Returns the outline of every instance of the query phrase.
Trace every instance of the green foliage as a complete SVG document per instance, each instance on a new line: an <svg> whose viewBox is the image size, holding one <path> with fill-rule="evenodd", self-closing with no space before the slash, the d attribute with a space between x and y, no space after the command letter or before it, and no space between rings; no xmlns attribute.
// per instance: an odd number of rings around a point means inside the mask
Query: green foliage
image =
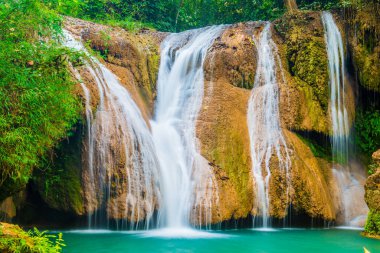
<svg viewBox="0 0 380 253"><path fill-rule="evenodd" d="M283 14L285 10L283 0L199 0L135 0L41 0L48 5L62 14L107 24L114 24L119 25L129 30L133 30L145 27L153 27L159 30L166 31L181 31L194 28L217 24L224 24L255 20L272 20L279 17ZM357 0L297 0L300 9L307 10L322 10L340 7L351 6Z"/></svg>
<svg viewBox="0 0 380 253"><path fill-rule="evenodd" d="M42 3L50 9L53 9L57 11L62 14L73 16L76 16L82 13L82 9L85 5L86 2L81 0L41 0Z"/></svg>
<svg viewBox="0 0 380 253"><path fill-rule="evenodd" d="M251 1L253 0L231 0L227 1L223 0L206 1L202 0L184 0L179 7L178 23L176 29L177 30L182 30L216 24L236 23L237 22L253 20L270 20L279 17L284 12L283 1L275 0Z"/></svg>
<svg viewBox="0 0 380 253"><path fill-rule="evenodd" d="M265 20L277 18L284 12L283 0L264 0L260 1L244 0L215 0L211 1L199 0L107 0L43 0L48 6L63 14L104 23L120 24L125 28L129 30L144 27L153 27L159 30L166 31L180 31L193 28L216 24L229 23L252 20Z"/></svg>
<svg viewBox="0 0 380 253"><path fill-rule="evenodd" d="M112 25L113 24L119 24L124 28L133 30L137 27L151 27L153 26L148 24L154 24L154 27L161 30L172 30L178 0L172 0L168 1L164 0L146 0L142 1L136 0L43 0L47 5L62 14Z"/></svg>
<svg viewBox="0 0 380 253"><path fill-rule="evenodd" d="M103 24L115 27L120 27L128 31L133 32L137 32L140 30L145 28L154 29L154 25L146 23L135 21L130 17L127 17L123 20L118 20L112 19L106 20L102 20L98 21L102 24Z"/></svg>
<svg viewBox="0 0 380 253"><path fill-rule="evenodd" d="M380 213L375 211L376 210L370 210L369 214L368 215L365 227L365 233L366 233L370 235L380 235Z"/></svg>
<svg viewBox="0 0 380 253"><path fill-rule="evenodd" d="M371 0L300 0L298 1L297 1L299 8L303 10L316 10L316 11L333 9L340 8L354 7L357 8L357 7L361 7L367 3L373 1Z"/></svg>
<svg viewBox="0 0 380 253"><path fill-rule="evenodd" d="M61 47L55 39L61 33L61 19L37 0L6 0L4 4L0 4L0 136L0 166L1 170L0 185L0 200L21 189L28 181L34 167L38 165L41 157L60 140L77 120L80 109L80 104L74 93L74 86L66 66L67 59L74 55L69 50Z"/></svg>
<svg viewBox="0 0 380 253"><path fill-rule="evenodd" d="M27 232L24 231L19 227L15 225L11 225L2 223L0 226L0 251L6 253L60 253L65 245L61 232L57 235L49 234L45 231L40 231L36 228Z"/></svg>
<svg viewBox="0 0 380 253"><path fill-rule="evenodd" d="M216 24L224 24L255 20L271 20L277 18L285 12L283 0L181 0L75 0L40 0L46 5L62 14L67 15L111 25L116 25L132 31L145 27L153 27L162 31L179 31ZM359 1L353 0L297 0L300 9L322 10L346 6L350 6Z"/></svg>
<svg viewBox="0 0 380 253"><path fill-rule="evenodd" d="M339 0L316 0L318 1L312 0L299 0L301 1L297 1L299 8L305 10L323 10L335 8L341 6L341 5L343 1Z"/></svg>
<svg viewBox="0 0 380 253"><path fill-rule="evenodd" d="M315 157L318 157L324 159L328 161L332 161L332 157L331 148L330 146L325 146L314 139L310 138L306 138L306 137L299 134L296 135L310 148L310 149Z"/></svg>
<svg viewBox="0 0 380 253"><path fill-rule="evenodd" d="M356 138L356 143L360 150L366 155L371 156L373 152L380 148L380 111L378 110L371 109L366 111L358 110L356 114L355 124Z"/></svg>

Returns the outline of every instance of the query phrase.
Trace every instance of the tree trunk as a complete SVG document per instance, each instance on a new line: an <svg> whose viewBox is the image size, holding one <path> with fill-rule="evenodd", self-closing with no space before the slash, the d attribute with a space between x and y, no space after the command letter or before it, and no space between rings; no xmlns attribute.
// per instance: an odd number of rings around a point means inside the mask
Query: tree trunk
<svg viewBox="0 0 380 253"><path fill-rule="evenodd" d="M298 10L298 6L297 5L296 0L284 0L285 7L287 8L287 11L291 13L297 10Z"/></svg>
<svg viewBox="0 0 380 253"><path fill-rule="evenodd" d="M180 10L183 4L184 0L181 0L179 4L176 16L175 23L175 32L177 32L177 25L179 16Z"/></svg>

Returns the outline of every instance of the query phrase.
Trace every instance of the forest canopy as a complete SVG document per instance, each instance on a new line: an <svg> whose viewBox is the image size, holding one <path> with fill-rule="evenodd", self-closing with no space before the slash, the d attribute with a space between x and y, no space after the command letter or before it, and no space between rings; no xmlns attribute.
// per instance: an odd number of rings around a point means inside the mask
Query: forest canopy
<svg viewBox="0 0 380 253"><path fill-rule="evenodd" d="M66 15L99 22L118 25L130 29L144 27L151 27L163 31L183 31L183 30L217 24L226 24L252 20L271 20L277 18L285 12L284 0L43 0L50 8L54 8L60 13ZM301 9L320 9L331 8L340 4L339 0L321 0L317 1L311 0L301 0L296 2Z"/></svg>

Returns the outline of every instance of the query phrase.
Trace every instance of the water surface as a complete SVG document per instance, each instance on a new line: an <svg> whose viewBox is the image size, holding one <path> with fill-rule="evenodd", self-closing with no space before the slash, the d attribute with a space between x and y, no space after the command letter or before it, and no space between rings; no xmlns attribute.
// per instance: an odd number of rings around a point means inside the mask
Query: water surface
<svg viewBox="0 0 380 253"><path fill-rule="evenodd" d="M184 231L176 233L172 231L138 232L85 231L65 232L64 237L67 246L63 253L82 253L86 252L97 253L113 252L111 253L139 252L137 253L184 252L189 253L193 252L202 253L219 252L217 253L225 252L286 253L317 252L346 253L363 252L363 245L372 253L380 252L380 242L377 240L365 238L360 235L361 231L342 229L301 230L290 229L284 229L280 230L269 231L255 230L239 230L209 233L205 232L198 233L194 232ZM173 238L167 237L169 232L171 236L178 234L180 238Z"/></svg>

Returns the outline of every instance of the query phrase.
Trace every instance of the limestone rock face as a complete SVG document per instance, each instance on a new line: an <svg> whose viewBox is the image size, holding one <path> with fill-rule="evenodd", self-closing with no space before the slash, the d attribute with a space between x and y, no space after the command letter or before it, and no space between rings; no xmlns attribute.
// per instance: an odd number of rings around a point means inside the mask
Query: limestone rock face
<svg viewBox="0 0 380 253"><path fill-rule="evenodd" d="M281 100L282 104L281 116L284 118L284 122L288 128L306 131L314 131L328 133L329 128L328 111L329 92L328 91L328 63L323 28L319 12L306 14L298 12L292 14L286 14L279 20L275 22L275 27L279 35L281 58L284 59L284 68L287 69L287 84L286 91L289 95L288 101ZM288 103L286 106L283 102Z"/></svg>
<svg viewBox="0 0 380 253"><path fill-rule="evenodd" d="M282 120L288 129L303 131L315 131L328 135L332 132L331 128L329 104L329 88L328 61L323 27L320 12L294 12L285 15L274 23L278 36L279 52L283 61L283 66L286 71L285 76L287 80L287 85L283 88L288 95L281 98L281 114ZM354 120L355 108L354 92L346 76L346 88L345 93L350 123Z"/></svg>
<svg viewBox="0 0 380 253"><path fill-rule="evenodd" d="M287 217L290 205L296 213L331 221L336 219L335 200L335 187L331 173L331 164L324 159L315 157L310 147L294 132L318 132L328 136L331 130L329 102L327 54L320 12L295 12L286 15L272 25L272 36L277 45L280 64L277 75L283 77L283 81L279 82L279 101L281 128L286 141L291 162L289 182L276 165L275 157L271 158L270 205L269 213L272 217L281 218ZM263 22L248 22L229 26L225 30L209 49L204 66L204 95L202 107L197 120L196 132L201 153L213 169L217 183L214 193L219 207L212 210L212 223L242 218L255 214L255 184L251 169L250 144L247 122L248 101L253 87L257 63L257 52L252 36L260 34L263 28ZM167 34L145 30L135 35L120 28L113 28L79 20L68 18L66 22L66 28L87 43L88 47L100 53L106 66L117 75L120 81L128 90L149 124L154 107L156 78L159 66L159 53L160 43ZM128 160L118 142L113 140L110 153L116 160L111 167L106 168L111 184L109 189L110 201L102 203L92 195L82 195L81 203L88 207L70 206L78 215L97 210L103 205L107 210L110 218L138 221L136 217L127 213L126 190L129 184L123 169ZM91 98L91 106L94 110L99 102L97 86L88 69L79 67L83 81L89 89ZM346 95L350 102L349 109L350 119L354 118L354 102L352 88L348 85ZM43 199L53 208L62 208L47 197ZM82 172L82 185L88 185L89 175ZM88 158L84 155L81 159L84 167ZM373 198L370 189L367 195ZM83 150L89 148L83 143Z"/></svg>
<svg viewBox="0 0 380 253"><path fill-rule="evenodd" d="M12 197L8 197L1 203L0 208L0 219L4 221L11 221L16 215L16 207L15 205Z"/></svg>
<svg viewBox="0 0 380 253"><path fill-rule="evenodd" d="M378 150L372 154L372 158L380 167L380 149Z"/></svg>
<svg viewBox="0 0 380 253"><path fill-rule="evenodd" d="M143 30L136 34L124 30L120 28L114 28L68 17L65 21L65 29L78 36L85 44L87 43L89 48L99 53L105 61L106 66L117 75L136 101L146 118L150 118L153 110L153 104L155 97L155 88L159 65L160 48L160 44L167 34L148 30Z"/></svg>
<svg viewBox="0 0 380 253"><path fill-rule="evenodd" d="M341 20L345 20L348 46L352 56L353 65L357 72L360 85L369 90L373 91L380 92L380 2L365 0L360 2L361 6L360 8L354 8L348 12L342 11L339 12Z"/></svg>
<svg viewBox="0 0 380 253"><path fill-rule="evenodd" d="M252 36L260 33L263 27L263 23L257 22L249 22L231 26L218 38L210 49L205 66L205 87L203 105L197 124L197 137L199 138L202 154L213 166L218 179L219 199L219 213L214 216L213 222L222 221L233 218L243 218L250 214L255 215L255 184L251 170L250 145L247 122L247 108L257 64L257 52ZM278 76L284 75L284 82L279 82L280 96L280 114L282 126L291 156L290 183L286 180L285 175L275 165L275 157L271 160L270 203L270 216L283 219L287 214L290 203L295 210L313 217L329 220L335 220L335 211L330 189L334 187L332 183L330 164L323 160L315 157L308 146L299 139L297 135L285 129L298 129L314 131L327 132L329 128L328 109L327 57L325 51L323 31L319 30L318 47L312 50L322 50L323 56L314 56L323 63L317 63L308 60L310 52L306 53L305 58L301 59L299 65L308 69L302 74L305 79L307 72L314 68L321 72L322 79L316 77L308 83L295 75L287 68L288 64L289 48L277 30L272 29L273 36L278 46L282 64L283 70ZM318 95L325 100L325 105L315 101ZM310 113L318 111L314 119L310 118ZM320 89L325 90L325 94L316 94ZM292 43L297 45L297 38L294 36ZM314 14L315 23L321 21ZM308 28L299 24L304 30ZM298 30L297 37L302 35ZM301 46L296 51L305 48ZM293 17L286 22L293 21ZM311 90L308 94L305 89ZM308 38L305 43L310 43ZM277 70L282 70L280 65Z"/></svg>
<svg viewBox="0 0 380 253"><path fill-rule="evenodd" d="M380 150L377 150L372 156L373 159L378 165L377 171L373 174L369 176L366 182L365 187L365 200L370 210L368 215L367 222L366 222L364 235L370 237L374 237L380 239Z"/></svg>
<svg viewBox="0 0 380 253"><path fill-rule="evenodd" d="M289 131L285 131L286 135L292 155L291 178L291 185L290 196L293 208L297 211L304 212L311 217L317 218L321 218L325 220L334 220L336 211L334 207L334 199L331 194L331 190L334 186L331 170L331 164L322 159L315 157L309 147L295 134Z"/></svg>
<svg viewBox="0 0 380 253"><path fill-rule="evenodd" d="M214 218L214 222L245 217L251 213L254 199L254 192L250 166L251 166L249 140L246 116L250 90L245 88L252 87L256 65L255 48L252 39L253 28L258 24L252 23L234 25L227 28L210 49L205 64L205 93L197 124L197 136L200 141L202 154L214 168L218 183L219 193L219 216Z"/></svg>
<svg viewBox="0 0 380 253"><path fill-rule="evenodd" d="M125 147L117 140L116 133L118 129L113 123L115 119L111 119L105 114L100 113L98 116L106 119L108 127L116 129L110 129L110 143L107 160L112 161L104 168L104 175L94 175L99 179L105 177L110 180L109 192L110 196L107 203L103 202L103 189L97 188L91 183L87 167L89 157L86 152L89 148L86 141L87 136L86 125L80 126L68 143L63 143L61 149L56 151L49 167L57 168L57 170L41 170L36 177L35 183L43 200L51 208L75 214L79 216L105 208L109 218L137 221L136 214L132 215L128 210L127 197L128 184L125 166L130 164L129 158L125 156ZM121 83L129 92L140 109L147 124L152 116L156 80L159 64L159 51L160 43L166 34L147 30L134 34L119 28L114 28L72 18L65 18L65 28L78 39L82 41L93 54L100 53L100 61L116 75ZM100 100L98 86L93 75L86 66L75 66L81 75L81 80L89 90L91 101L92 112L95 113ZM54 178L60 178L59 184L55 183ZM95 143L95 148L100 147L102 143ZM95 182L100 187L105 182ZM80 93L84 102L86 96ZM78 89L81 93L82 90L78 83ZM82 122L86 122L85 114ZM130 202L136 201L128 197ZM140 220L145 218L141 215Z"/></svg>
<svg viewBox="0 0 380 253"><path fill-rule="evenodd" d="M378 168L377 172L370 176L369 176L365 185L365 189L366 191L365 196L366 202L371 211L380 212L380 171Z"/></svg>

